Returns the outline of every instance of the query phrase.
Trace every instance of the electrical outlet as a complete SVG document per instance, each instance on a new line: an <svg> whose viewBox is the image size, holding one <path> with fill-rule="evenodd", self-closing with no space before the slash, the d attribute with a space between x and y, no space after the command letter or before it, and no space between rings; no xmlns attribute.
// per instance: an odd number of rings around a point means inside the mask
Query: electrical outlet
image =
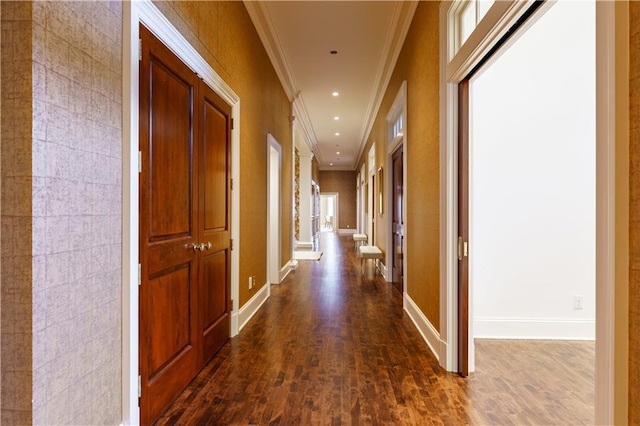
<svg viewBox="0 0 640 426"><path fill-rule="evenodd" d="M573 299L573 306L574 310L579 310L583 309L583 297L578 295L575 295Z"/></svg>

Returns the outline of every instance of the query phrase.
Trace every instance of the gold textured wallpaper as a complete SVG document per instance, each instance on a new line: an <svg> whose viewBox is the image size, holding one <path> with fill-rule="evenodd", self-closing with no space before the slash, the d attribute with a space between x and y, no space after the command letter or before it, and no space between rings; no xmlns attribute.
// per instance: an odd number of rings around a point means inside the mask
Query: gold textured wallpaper
<svg viewBox="0 0 640 426"><path fill-rule="evenodd" d="M240 306L244 305L266 282L266 224L267 210L266 187L267 159L266 138L271 133L283 148L281 190L282 212L292 212L292 172L291 131L289 120L290 104L252 23L243 3L238 1L155 1L154 3L171 22L213 67L241 99L240 136L240 162L242 166L240 172L240 283L246 283L249 276L255 276L258 285L250 291L245 285L240 285ZM282 214L282 266L291 259L291 215Z"/></svg>
<svg viewBox="0 0 640 426"><path fill-rule="evenodd" d="M404 154L407 158L406 221L407 268L405 272L405 281L408 293L434 326L439 330L439 33L438 28L439 2L430 1L419 3L366 146L363 151L366 155L372 145L376 144L376 168L384 167L387 150L386 143L386 116L403 82L407 80L407 138L404 148ZM388 232L385 220L376 220L375 244L384 250ZM364 156L358 165L358 171L364 160Z"/></svg>

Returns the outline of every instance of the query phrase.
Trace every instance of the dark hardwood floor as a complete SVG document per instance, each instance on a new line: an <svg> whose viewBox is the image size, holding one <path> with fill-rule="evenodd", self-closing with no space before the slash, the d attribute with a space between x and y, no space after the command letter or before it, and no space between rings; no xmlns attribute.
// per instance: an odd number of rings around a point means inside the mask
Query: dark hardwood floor
<svg viewBox="0 0 640 426"><path fill-rule="evenodd" d="M409 318L403 311L401 294L379 276L369 281L360 275L360 263L354 251L352 237L323 232L321 246L324 253L320 261L305 261L279 285L272 286L270 298L239 335L226 344L156 423L162 425L255 424L259 425L342 424L418 425L441 424L593 424L593 342L517 342L477 341L477 372L467 379L443 371Z"/></svg>

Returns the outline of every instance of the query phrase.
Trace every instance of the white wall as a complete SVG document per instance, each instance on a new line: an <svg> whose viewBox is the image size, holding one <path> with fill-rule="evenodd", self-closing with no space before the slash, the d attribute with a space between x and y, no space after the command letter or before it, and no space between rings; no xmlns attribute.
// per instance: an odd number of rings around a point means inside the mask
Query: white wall
<svg viewBox="0 0 640 426"><path fill-rule="evenodd" d="M471 82L471 150L470 247L473 330L474 337L583 339L594 339L595 309L595 11L593 2L559 2L553 6L501 56ZM583 310L573 309L575 295L583 296Z"/></svg>

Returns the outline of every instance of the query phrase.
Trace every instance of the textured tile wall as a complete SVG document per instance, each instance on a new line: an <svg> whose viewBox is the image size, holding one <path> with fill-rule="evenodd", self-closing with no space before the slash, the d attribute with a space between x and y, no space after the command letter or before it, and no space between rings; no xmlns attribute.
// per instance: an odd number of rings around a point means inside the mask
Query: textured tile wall
<svg viewBox="0 0 640 426"><path fill-rule="evenodd" d="M2 19L1 62L2 70L1 175L1 225L2 229L1 256L1 343L1 388L2 399L0 424L28 424L31 420L31 377L32 373L31 314L31 287L32 283L31 262L31 172L31 29L32 9L30 3L12 2L2 2Z"/></svg>
<svg viewBox="0 0 640 426"><path fill-rule="evenodd" d="M118 424L121 419L121 305L122 83L122 6L120 2L49 2L34 2L33 17L33 271L33 294L34 316L33 328L34 422L40 424Z"/></svg>
<svg viewBox="0 0 640 426"><path fill-rule="evenodd" d="M122 99L121 84L122 44L122 6L120 2L46 2L3 4L3 72L5 67L5 46L13 57L8 65L17 71L2 74L3 96L16 98L14 105L2 102L3 131L2 208L3 291L2 332L14 338L11 345L3 345L3 374L5 367L5 348L11 351L11 365L28 364L24 371L9 371L2 377L3 393L3 419L6 423L63 424L118 424L121 420L121 208ZM5 9L25 21L5 26Z"/></svg>
<svg viewBox="0 0 640 426"><path fill-rule="evenodd" d="M640 2L632 1L630 5L630 99L630 221L630 294L629 302L630 306L629 329L630 342L629 347L629 424L640 424L640 418Z"/></svg>

